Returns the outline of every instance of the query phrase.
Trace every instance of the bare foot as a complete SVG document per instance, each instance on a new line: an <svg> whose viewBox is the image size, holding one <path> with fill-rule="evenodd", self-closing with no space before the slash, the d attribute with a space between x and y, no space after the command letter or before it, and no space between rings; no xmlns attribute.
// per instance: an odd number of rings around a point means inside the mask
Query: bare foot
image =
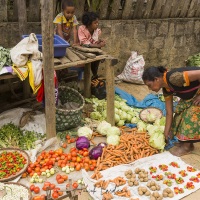
<svg viewBox="0 0 200 200"><path fill-rule="evenodd" d="M180 145L178 146L176 146L172 148L169 150L171 154L172 153L174 155L179 157L187 154L194 150L194 145L191 143L180 143Z"/></svg>

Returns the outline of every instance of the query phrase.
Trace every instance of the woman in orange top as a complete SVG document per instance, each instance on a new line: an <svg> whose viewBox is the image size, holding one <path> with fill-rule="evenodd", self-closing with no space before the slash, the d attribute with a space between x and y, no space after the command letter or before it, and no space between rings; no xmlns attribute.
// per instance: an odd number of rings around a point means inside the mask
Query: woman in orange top
<svg viewBox="0 0 200 200"><path fill-rule="evenodd" d="M169 151L176 156L181 156L188 153L194 149L194 142L200 141L200 67L185 67L173 69L169 71L163 67L148 67L144 72L142 77L144 82L150 90L157 92L162 88L165 99L166 109L166 123L164 132L166 140L174 135L177 137L180 143L178 144ZM173 96L179 96L180 100L176 108L174 118L173 115Z"/></svg>

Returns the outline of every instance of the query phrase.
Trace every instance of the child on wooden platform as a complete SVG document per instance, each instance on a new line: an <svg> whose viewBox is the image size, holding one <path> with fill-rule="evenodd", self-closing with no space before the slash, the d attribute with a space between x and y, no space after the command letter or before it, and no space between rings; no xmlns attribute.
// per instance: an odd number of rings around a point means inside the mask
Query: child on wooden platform
<svg viewBox="0 0 200 200"><path fill-rule="evenodd" d="M78 36L80 43L80 45L91 48L100 48L105 46L105 41L100 39L99 37L101 33L101 30L98 28L99 24L99 17L96 13L92 12L88 12L82 15L82 24L84 25L79 26L78 31ZM91 69L93 74L92 79L97 79L98 77L98 68L100 61L96 61L91 63Z"/></svg>

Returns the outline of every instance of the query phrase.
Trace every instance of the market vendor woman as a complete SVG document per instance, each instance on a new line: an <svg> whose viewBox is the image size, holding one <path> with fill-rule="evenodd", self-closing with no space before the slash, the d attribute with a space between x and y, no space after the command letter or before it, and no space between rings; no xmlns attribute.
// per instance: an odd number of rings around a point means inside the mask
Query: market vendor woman
<svg viewBox="0 0 200 200"><path fill-rule="evenodd" d="M190 152L194 149L194 143L200 141L200 67L185 67L173 69L169 71L163 67L148 67L144 72L142 77L144 82L150 90L157 92L162 88L165 99L166 109L166 123L164 132L166 140L174 135L177 137L180 143L174 147L169 151L176 156L181 156L186 154ZM173 115L173 95L180 97L180 101L176 107L174 118Z"/></svg>

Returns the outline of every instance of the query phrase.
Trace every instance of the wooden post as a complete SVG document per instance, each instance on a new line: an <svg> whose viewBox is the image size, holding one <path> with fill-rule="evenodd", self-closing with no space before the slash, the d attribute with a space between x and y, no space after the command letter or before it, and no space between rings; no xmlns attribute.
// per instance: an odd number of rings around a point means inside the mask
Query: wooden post
<svg viewBox="0 0 200 200"><path fill-rule="evenodd" d="M105 61L106 67L106 85L107 101L107 122L111 124L111 125L115 125L115 119L114 115L115 117L114 108L114 97L115 93L114 84L114 63L112 63L112 60L107 60Z"/></svg>
<svg viewBox="0 0 200 200"><path fill-rule="evenodd" d="M88 98L91 96L91 63L87 63L84 68L84 95L87 99Z"/></svg>
<svg viewBox="0 0 200 200"><path fill-rule="evenodd" d="M26 0L17 0L18 17L19 29L19 37L21 41L21 37L23 34L27 34L27 13L26 4ZM30 87L28 78L27 76L26 80L23 81L23 99L29 98L30 96Z"/></svg>
<svg viewBox="0 0 200 200"><path fill-rule="evenodd" d="M42 0L41 2L42 6L41 13L42 19L41 17L42 31L42 36L43 62L44 81L45 91L45 104L46 124L46 129L47 139L51 138L56 136L56 132L55 103L55 96L54 75L54 58L53 37L53 2L51 1Z"/></svg>

